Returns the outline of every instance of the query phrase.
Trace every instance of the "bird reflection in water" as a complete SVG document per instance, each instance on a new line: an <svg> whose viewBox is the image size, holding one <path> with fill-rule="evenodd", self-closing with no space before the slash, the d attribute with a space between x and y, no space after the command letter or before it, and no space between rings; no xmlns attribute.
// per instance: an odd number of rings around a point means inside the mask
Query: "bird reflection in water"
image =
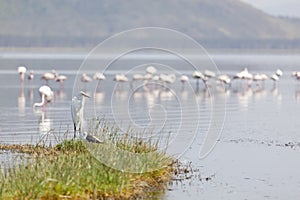
<svg viewBox="0 0 300 200"><path fill-rule="evenodd" d="M26 101L24 94L24 77L27 70L25 66L19 66L18 68L18 72L20 76L20 91L18 99L18 104L19 114L23 115L25 113L25 109Z"/></svg>
<svg viewBox="0 0 300 200"><path fill-rule="evenodd" d="M37 113L39 113L41 115L39 121L39 133L42 135L49 134L51 132L52 128L52 121L51 119L47 117L46 112L42 111L38 111Z"/></svg>
<svg viewBox="0 0 300 200"><path fill-rule="evenodd" d="M22 80L20 83L20 91L18 99L18 106L19 114L23 115L25 112L26 99L24 93L24 83Z"/></svg>
<svg viewBox="0 0 300 200"><path fill-rule="evenodd" d="M297 85L295 89L294 97L297 103L298 102L299 104L300 100L300 85Z"/></svg>

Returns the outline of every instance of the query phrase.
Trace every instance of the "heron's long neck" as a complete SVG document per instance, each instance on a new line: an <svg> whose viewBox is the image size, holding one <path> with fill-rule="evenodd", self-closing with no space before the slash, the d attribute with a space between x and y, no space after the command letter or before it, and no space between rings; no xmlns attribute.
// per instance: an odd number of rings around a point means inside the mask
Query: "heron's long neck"
<svg viewBox="0 0 300 200"><path fill-rule="evenodd" d="M85 132L83 131L84 121L84 109L85 101L85 97L82 98L80 113L79 112L80 127L79 126L80 132Z"/></svg>

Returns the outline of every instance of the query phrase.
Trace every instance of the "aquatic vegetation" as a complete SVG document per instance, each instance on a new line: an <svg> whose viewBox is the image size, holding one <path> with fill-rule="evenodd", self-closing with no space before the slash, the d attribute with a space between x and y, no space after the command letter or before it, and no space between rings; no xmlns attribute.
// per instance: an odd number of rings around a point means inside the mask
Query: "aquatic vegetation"
<svg viewBox="0 0 300 200"><path fill-rule="evenodd" d="M130 199L150 195L162 193L166 187L168 182L172 180L172 176L174 173L174 159L159 151L155 142L153 143L132 137L127 134L124 136L117 136L112 134L117 133L117 128L115 132L110 132L110 136L106 139L104 144L91 144L81 140L65 140L58 144L52 147L37 145L0 145L0 150L29 154L29 159L25 159L21 162L4 170L0 174L0 195L2 199L74 199ZM114 161L124 154L115 154L116 152L110 150L112 144L122 150L135 154L143 154L141 164L136 166L139 171L134 173L125 169L122 171L104 164L97 159L97 153L111 156L110 160ZM125 159L133 165L135 160L132 156ZM104 127L101 127L102 132Z"/></svg>

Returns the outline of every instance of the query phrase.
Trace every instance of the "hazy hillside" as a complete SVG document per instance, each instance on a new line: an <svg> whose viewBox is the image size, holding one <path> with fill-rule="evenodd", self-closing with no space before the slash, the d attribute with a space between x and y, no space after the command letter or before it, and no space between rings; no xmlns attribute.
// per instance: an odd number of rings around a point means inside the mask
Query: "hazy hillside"
<svg viewBox="0 0 300 200"><path fill-rule="evenodd" d="M122 0L91 0L87 1L79 0L0 0L0 46L91 46L98 43L105 38L115 33L132 28L147 26L157 26L175 29L185 33L205 43L209 46L232 46L241 47L249 45L269 45L270 48L276 41L279 45L298 45L300 38L300 28L297 24L290 20L282 18L276 18L268 15L252 7L237 0L191 0L187 1L179 0L172 0L168 1L164 0L132 0L128 1Z"/></svg>

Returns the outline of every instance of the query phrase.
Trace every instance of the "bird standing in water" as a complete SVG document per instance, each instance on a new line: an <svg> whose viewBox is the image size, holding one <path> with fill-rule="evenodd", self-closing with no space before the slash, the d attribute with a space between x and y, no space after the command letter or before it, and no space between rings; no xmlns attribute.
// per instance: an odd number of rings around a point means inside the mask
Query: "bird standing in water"
<svg viewBox="0 0 300 200"><path fill-rule="evenodd" d="M86 98L90 98L90 96L86 93L82 91L80 93L81 97L79 98L76 97L76 96L72 98L71 109L72 118L74 127L74 140L76 137L77 130L81 136L82 135L83 135L83 139L84 137L88 142L97 143L103 143L102 141L94 136L87 133L85 129L86 123L84 119L84 109Z"/></svg>
<svg viewBox="0 0 300 200"><path fill-rule="evenodd" d="M42 106L43 107L43 111L47 110L46 109L46 105L48 101L49 102L52 101L54 96L53 92L49 86L44 85L39 88L39 92L41 95L42 101L39 103L34 103L33 105L33 109L38 106Z"/></svg>

